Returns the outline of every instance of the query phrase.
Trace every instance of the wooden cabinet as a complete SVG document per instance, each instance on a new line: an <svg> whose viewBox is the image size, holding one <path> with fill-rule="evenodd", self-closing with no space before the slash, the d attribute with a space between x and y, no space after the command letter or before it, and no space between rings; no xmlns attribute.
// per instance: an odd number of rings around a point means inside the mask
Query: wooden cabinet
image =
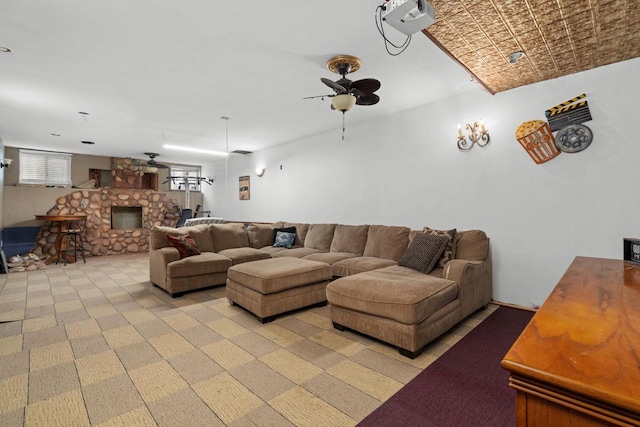
<svg viewBox="0 0 640 427"><path fill-rule="evenodd" d="M629 425L640 426L640 266L618 260L582 257L576 257L551 294L538 311L502 361L502 366L511 372L509 386L516 390L516 417L518 426L538 426L545 427Z"/></svg>

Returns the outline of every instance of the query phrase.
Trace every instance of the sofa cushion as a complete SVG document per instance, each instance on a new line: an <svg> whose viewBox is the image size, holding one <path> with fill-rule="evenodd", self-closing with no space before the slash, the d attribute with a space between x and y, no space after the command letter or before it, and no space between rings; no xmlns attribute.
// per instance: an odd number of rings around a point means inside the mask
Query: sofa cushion
<svg viewBox="0 0 640 427"><path fill-rule="evenodd" d="M323 252L310 254L303 257L305 259L326 263L332 265L337 262L345 259L357 257L354 253L344 252L336 252L332 251L330 252Z"/></svg>
<svg viewBox="0 0 640 427"><path fill-rule="evenodd" d="M430 273L439 261L441 256L449 242L448 236L427 234L423 233L416 236L409 245L405 253L398 262L399 266L407 267L425 274Z"/></svg>
<svg viewBox="0 0 640 427"><path fill-rule="evenodd" d="M342 277L382 268L390 266L397 265L397 261L373 257L354 257L335 262L332 266L333 270L333 275Z"/></svg>
<svg viewBox="0 0 640 427"><path fill-rule="evenodd" d="M489 252L489 239L483 230L468 230L466 231L457 232L456 258L473 261L482 261L488 258Z"/></svg>
<svg viewBox="0 0 640 427"><path fill-rule="evenodd" d="M410 230L409 227L377 225L371 225L368 230L367 241L363 255L369 257L381 258L395 261L397 262L405 252L408 246L408 238Z"/></svg>
<svg viewBox="0 0 640 427"><path fill-rule="evenodd" d="M221 250L218 254L222 255L231 259L233 265L239 264L247 262L271 258L271 255L265 252L258 249L247 247L241 247L237 248L232 248Z"/></svg>
<svg viewBox="0 0 640 427"><path fill-rule="evenodd" d="M286 257L291 257L302 258L308 255L316 253L323 253L324 251L317 249L303 247L301 248L296 248L288 249L284 248L284 250L276 252L270 255L275 258Z"/></svg>
<svg viewBox="0 0 640 427"><path fill-rule="evenodd" d="M232 265L232 261L228 257L212 252L204 252L199 255L192 256L171 262L167 265L167 276L172 278L191 277L216 273L225 272ZM216 283L210 284L215 285Z"/></svg>
<svg viewBox="0 0 640 427"><path fill-rule="evenodd" d="M268 254L271 256L276 253L282 251L287 250L287 248L279 247L268 246L260 248L259 249L259 250Z"/></svg>
<svg viewBox="0 0 640 427"><path fill-rule="evenodd" d="M303 246L309 228L309 224L305 223L298 223L282 222L280 227L296 227L296 239L293 246Z"/></svg>
<svg viewBox="0 0 640 427"><path fill-rule="evenodd" d="M198 255L201 253L196 244L193 238L188 235L174 236L170 234L166 236L170 245L178 250L179 255L180 259L185 258L191 256Z"/></svg>
<svg viewBox="0 0 640 427"><path fill-rule="evenodd" d="M275 240L273 246L276 247L282 247L286 248L291 249L295 240L296 235L295 232L276 231L276 235Z"/></svg>
<svg viewBox="0 0 640 427"><path fill-rule="evenodd" d="M211 233L211 238L214 252L219 252L223 250L232 248L249 247L249 240L243 224L239 223L229 223L227 224L213 224L209 225Z"/></svg>
<svg viewBox="0 0 640 427"><path fill-rule="evenodd" d="M447 262L455 258L456 252L456 229L444 230L438 230L432 229L428 227L424 227L424 232L428 234L437 235L448 236L449 241L438 262L438 266L444 267Z"/></svg>
<svg viewBox="0 0 640 427"><path fill-rule="evenodd" d="M456 282L427 275L405 267L397 266L393 266L337 279L327 286L327 299L331 304L336 306L347 307L351 310L394 320L404 324L413 325L421 322L446 305L457 298L457 286Z"/></svg>
<svg viewBox="0 0 640 427"><path fill-rule="evenodd" d="M280 226L280 223L276 224L260 224L252 223L247 225L246 230L247 235L249 242L249 246L253 248L260 248L273 245L274 239L274 229Z"/></svg>
<svg viewBox="0 0 640 427"><path fill-rule="evenodd" d="M150 243L151 249L161 249L159 248L170 246L167 235L180 236L188 235L193 238L198 248L201 252L212 252L213 250L209 225L198 225L194 226L182 227L178 228L162 226L154 226L150 231Z"/></svg>
<svg viewBox="0 0 640 427"><path fill-rule="evenodd" d="M342 252L351 253L359 256L363 255L369 227L368 225L346 225L338 224L335 228L333 239L330 248L330 252Z"/></svg>
<svg viewBox="0 0 640 427"><path fill-rule="evenodd" d="M304 247L306 248L317 249L324 252L329 252L333 238L334 232L337 224L310 224L304 242Z"/></svg>

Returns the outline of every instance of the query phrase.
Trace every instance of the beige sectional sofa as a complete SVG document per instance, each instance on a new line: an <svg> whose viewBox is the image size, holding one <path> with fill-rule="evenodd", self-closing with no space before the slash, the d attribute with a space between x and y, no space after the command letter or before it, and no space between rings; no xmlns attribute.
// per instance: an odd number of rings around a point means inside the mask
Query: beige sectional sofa
<svg viewBox="0 0 640 427"><path fill-rule="evenodd" d="M428 274L398 264L416 236L425 231L398 226L372 225L313 224L278 222L273 224L241 223L200 225L180 228L155 227L151 230L150 247L150 278L153 283L175 296L187 291L227 283L227 270L233 266L248 262L273 258L294 257L329 264L334 279L326 287L326 297L331 306L331 315L335 328L355 330L394 345L406 356L415 357L426 344L446 331L470 314L488 304L492 296L492 270L489 240L484 231L476 230L457 232L448 247L450 258L443 257ZM201 254L181 258L177 249L169 244L167 235L190 235ZM292 248L274 247L275 229L296 227L296 239Z"/></svg>

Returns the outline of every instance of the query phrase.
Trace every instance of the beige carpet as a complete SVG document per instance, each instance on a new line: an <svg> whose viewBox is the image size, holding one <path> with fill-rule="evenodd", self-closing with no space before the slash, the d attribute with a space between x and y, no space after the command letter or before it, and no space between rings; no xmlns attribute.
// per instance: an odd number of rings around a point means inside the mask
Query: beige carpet
<svg viewBox="0 0 640 427"><path fill-rule="evenodd" d="M434 343L416 360L404 359L394 348L351 332L333 330L327 307L296 311L263 325L246 311L228 304L223 286L172 298L149 282L147 254L131 256L95 257L66 267L53 265L43 270L0 275L0 426L215 426L219 425L302 426L354 426L497 308L477 313Z"/></svg>

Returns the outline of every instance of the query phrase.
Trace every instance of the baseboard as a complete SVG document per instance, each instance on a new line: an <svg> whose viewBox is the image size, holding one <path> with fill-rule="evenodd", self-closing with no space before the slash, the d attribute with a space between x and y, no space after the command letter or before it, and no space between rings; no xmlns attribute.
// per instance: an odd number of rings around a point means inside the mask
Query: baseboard
<svg viewBox="0 0 640 427"><path fill-rule="evenodd" d="M535 312L537 312L538 308L536 307L528 307L510 303L506 303L494 300L492 300L492 303L497 305L502 306L519 309Z"/></svg>

